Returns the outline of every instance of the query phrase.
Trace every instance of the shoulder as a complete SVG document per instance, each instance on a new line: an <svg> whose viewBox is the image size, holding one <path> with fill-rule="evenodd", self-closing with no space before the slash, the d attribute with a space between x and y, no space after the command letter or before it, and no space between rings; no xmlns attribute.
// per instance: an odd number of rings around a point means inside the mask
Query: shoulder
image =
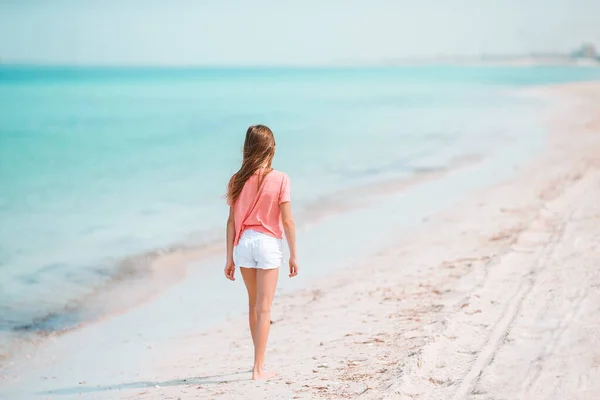
<svg viewBox="0 0 600 400"><path fill-rule="evenodd" d="M289 176L285 173L281 171L277 170L273 170L268 174L273 177L271 179L281 182L289 182Z"/></svg>
<svg viewBox="0 0 600 400"><path fill-rule="evenodd" d="M273 175L275 177L281 178L285 178L289 179L289 176L285 173L281 171L273 169L270 173L269 175Z"/></svg>

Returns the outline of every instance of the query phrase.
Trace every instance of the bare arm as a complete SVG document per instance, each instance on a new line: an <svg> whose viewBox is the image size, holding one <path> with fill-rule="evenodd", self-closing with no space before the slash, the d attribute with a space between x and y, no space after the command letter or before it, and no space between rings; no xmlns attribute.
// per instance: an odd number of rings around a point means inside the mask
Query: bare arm
<svg viewBox="0 0 600 400"><path fill-rule="evenodd" d="M234 208L230 206L229 216L227 222L227 236L226 240L227 248L227 261L233 261L233 248L235 232L234 213Z"/></svg>
<svg viewBox="0 0 600 400"><path fill-rule="evenodd" d="M296 245L295 228L295 224L292 215L290 202L285 202L280 204L280 208L282 220L283 225L286 238L290 252L290 277L296 276L298 272L298 267L296 263Z"/></svg>
<svg viewBox="0 0 600 400"><path fill-rule="evenodd" d="M230 207L229 217L227 221L226 236L226 244L227 250L226 261L225 274L227 278L231 280L235 280L234 276L235 268L233 256L233 252L235 233L234 208Z"/></svg>

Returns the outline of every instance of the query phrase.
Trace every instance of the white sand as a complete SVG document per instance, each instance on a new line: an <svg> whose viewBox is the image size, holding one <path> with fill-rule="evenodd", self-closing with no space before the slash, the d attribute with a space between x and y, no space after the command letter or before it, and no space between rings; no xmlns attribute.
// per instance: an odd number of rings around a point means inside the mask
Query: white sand
<svg viewBox="0 0 600 400"><path fill-rule="evenodd" d="M276 300L268 357L269 366L282 374L275 381L259 383L249 380L252 350L245 318L237 318L213 330L186 337L173 337L171 356L156 363L155 382L141 382L112 394L131 399L310 399L315 398L422 399L600 399L600 83L582 83L533 90L525 95L552 97L557 100L547 120L552 131L547 152L519 172L515 178L474 194L460 205L437 215L408 237L398 238L397 246L318 281L312 288L283 295Z"/></svg>

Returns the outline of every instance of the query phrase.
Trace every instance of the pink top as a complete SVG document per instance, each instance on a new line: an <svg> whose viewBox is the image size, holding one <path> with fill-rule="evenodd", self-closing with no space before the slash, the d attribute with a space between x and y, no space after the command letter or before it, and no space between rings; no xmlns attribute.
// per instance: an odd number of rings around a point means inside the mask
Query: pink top
<svg viewBox="0 0 600 400"><path fill-rule="evenodd" d="M291 200L290 195L290 184L289 177L283 172L272 170L264 179L257 198L258 185L260 176L258 172L247 180L241 193L234 205L234 214L235 234L234 245L238 244L242 233L249 229L264 233L279 239L283 239L283 227L281 219L280 204Z"/></svg>

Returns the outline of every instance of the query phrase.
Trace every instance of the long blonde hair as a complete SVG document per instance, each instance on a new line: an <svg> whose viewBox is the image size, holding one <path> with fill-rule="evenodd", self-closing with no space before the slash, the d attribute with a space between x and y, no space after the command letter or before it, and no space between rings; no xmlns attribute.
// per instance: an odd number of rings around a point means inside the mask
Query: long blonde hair
<svg viewBox="0 0 600 400"><path fill-rule="evenodd" d="M261 125L255 125L249 127L246 134L243 151L243 159L241 167L231 178L228 186L227 197L229 204L234 204L239 197L247 180L257 172L260 168L266 168L263 177L272 170L271 166L275 151L275 141L273 133L267 126Z"/></svg>

